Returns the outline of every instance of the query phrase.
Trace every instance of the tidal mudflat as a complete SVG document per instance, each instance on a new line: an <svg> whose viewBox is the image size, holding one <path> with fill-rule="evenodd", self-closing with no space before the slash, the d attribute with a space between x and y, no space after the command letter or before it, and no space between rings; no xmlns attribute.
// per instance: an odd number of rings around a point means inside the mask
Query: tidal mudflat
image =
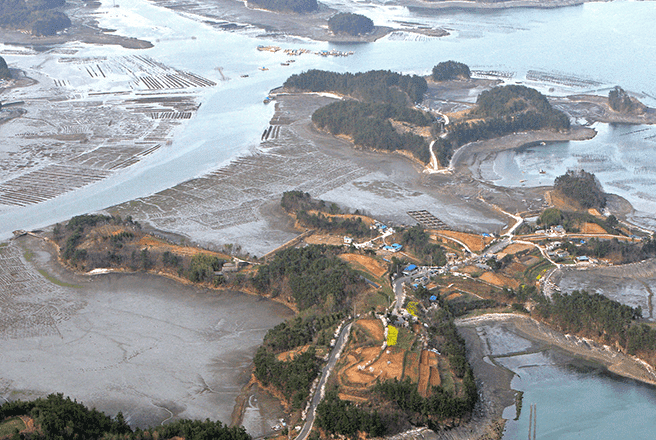
<svg viewBox="0 0 656 440"><path fill-rule="evenodd" d="M143 427L176 418L206 419L230 421L236 398L249 379L252 358L266 331L293 314L283 305L238 292L206 290L184 285L162 277L143 274L112 274L90 277L74 276L57 270L43 244L34 238L21 239L21 244L29 247L27 252L14 241L0 249L2 283L0 337L2 344L0 363L0 396L7 400L27 399L60 392L112 415L121 410L131 425Z"/></svg>

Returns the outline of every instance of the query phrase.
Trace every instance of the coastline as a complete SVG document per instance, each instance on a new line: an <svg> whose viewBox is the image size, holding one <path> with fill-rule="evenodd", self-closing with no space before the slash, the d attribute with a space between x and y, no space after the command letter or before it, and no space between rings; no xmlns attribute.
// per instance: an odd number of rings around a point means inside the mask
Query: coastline
<svg viewBox="0 0 656 440"><path fill-rule="evenodd" d="M509 313L496 313L468 318L462 318L456 321L459 332L465 339L468 347L468 359L474 371L481 394L480 411L470 424L473 435L469 438L483 439L494 438L476 434L487 432L496 425L505 423L503 416L504 410L516 404L517 391L512 388L511 383L515 373L495 361L495 357L519 355L546 350L555 350L560 351L575 360L580 359L598 364L610 373L620 377L637 381L650 386L656 386L656 374L653 368L647 368L641 359L626 355L612 348L587 339L561 333L527 316ZM501 326L504 331L515 335L530 342L530 348L508 353L492 353L485 331L481 331L481 327L486 325Z"/></svg>

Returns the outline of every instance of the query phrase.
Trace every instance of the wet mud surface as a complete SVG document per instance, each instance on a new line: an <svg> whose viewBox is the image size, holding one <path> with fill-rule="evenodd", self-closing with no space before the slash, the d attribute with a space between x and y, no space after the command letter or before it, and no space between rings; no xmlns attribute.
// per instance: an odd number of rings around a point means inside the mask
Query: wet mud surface
<svg viewBox="0 0 656 440"><path fill-rule="evenodd" d="M252 358L266 331L291 316L291 312L282 305L237 292L218 292L182 285L165 278L144 274L114 274L90 277L76 276L59 269L50 254L51 250L38 239L22 238L20 244L14 241L0 249L2 267L0 297L3 318L0 324L0 395L7 400L34 398L56 392L75 397L79 401L112 415L121 410L132 426L145 427L178 418L209 419L229 422L238 395L249 380Z"/></svg>

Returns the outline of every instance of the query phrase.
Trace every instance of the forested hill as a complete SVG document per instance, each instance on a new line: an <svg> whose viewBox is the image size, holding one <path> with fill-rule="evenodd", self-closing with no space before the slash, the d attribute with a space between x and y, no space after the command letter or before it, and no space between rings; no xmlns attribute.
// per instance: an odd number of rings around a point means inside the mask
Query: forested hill
<svg viewBox="0 0 656 440"><path fill-rule="evenodd" d="M568 116L562 112L553 108L545 96L534 89L518 85L499 86L483 92L477 98L476 106L459 121L455 121L446 127L447 131L446 139L442 138L437 139L433 149L441 164L446 165L455 149L470 142L499 137L516 132L545 129L558 130L567 130L571 127Z"/></svg>
<svg viewBox="0 0 656 440"><path fill-rule="evenodd" d="M52 35L70 26L71 22L66 14L52 10L55 8L61 7L65 5L65 0L32 0L28 2L24 0L4 0L0 2L0 27L12 29L24 29L29 31L35 35L41 36Z"/></svg>
<svg viewBox="0 0 656 440"><path fill-rule="evenodd" d="M257 274L252 279L253 286L261 293L268 293L273 297L283 294L290 294L300 311L313 307L332 313L349 309L353 297L360 289L366 289L367 285L358 274L337 256L341 252L341 248L322 245L311 245L301 249L293 248L279 252L269 264L259 266Z"/></svg>
<svg viewBox="0 0 656 440"><path fill-rule="evenodd" d="M311 70L298 74L290 76L283 85L285 89L296 91L325 92L332 92L368 102L383 102L400 105L421 102L428 87L425 79L416 75L405 75L389 71L378 70L361 73L341 73L318 70Z"/></svg>

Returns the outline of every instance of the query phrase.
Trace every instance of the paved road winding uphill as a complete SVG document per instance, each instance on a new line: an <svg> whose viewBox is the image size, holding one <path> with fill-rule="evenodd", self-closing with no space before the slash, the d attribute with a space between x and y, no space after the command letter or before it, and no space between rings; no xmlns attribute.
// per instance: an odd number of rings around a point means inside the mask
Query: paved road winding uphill
<svg viewBox="0 0 656 440"><path fill-rule="evenodd" d="M320 379L310 405L307 415L305 423L299 434L296 438L296 440L306 440L312 428L315 419L316 409L318 405L324 396L325 392L324 387L348 339L352 323L350 322L344 326L337 339L328 361L322 371Z"/></svg>

